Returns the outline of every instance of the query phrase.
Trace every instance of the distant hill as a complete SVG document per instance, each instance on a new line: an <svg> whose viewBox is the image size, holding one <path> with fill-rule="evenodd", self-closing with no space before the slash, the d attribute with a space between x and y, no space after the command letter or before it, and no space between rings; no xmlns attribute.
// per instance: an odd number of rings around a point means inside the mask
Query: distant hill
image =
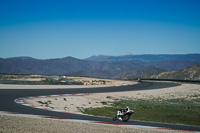
<svg viewBox="0 0 200 133"><path fill-rule="evenodd" d="M96 61L122 61L126 60L131 61L137 61L150 62L167 61L192 61L196 62L196 61L200 63L200 54L172 54L174 55L170 54L145 54L143 55L132 55L116 56L108 56L104 55L94 56L88 58L85 60Z"/></svg>
<svg viewBox="0 0 200 133"><path fill-rule="evenodd" d="M36 59L29 57L24 57L4 58L0 58L0 73L19 74L34 74L55 75L69 75L84 76L88 76L104 78L112 78L116 79L123 78L131 76L135 77L139 77L142 75L146 74L150 75L173 70L179 70L195 64L200 64L200 54L188 54L184 55L141 55L115 56L95 56L85 59L78 59L71 57L60 58L52 59Z"/></svg>
<svg viewBox="0 0 200 133"><path fill-rule="evenodd" d="M200 64L196 64L198 65L195 65L188 67L187 68L175 71L165 72L163 72L159 74L150 76L150 78L152 78L157 79L155 78L162 79L170 79L185 80L199 80L200 82Z"/></svg>
<svg viewBox="0 0 200 133"><path fill-rule="evenodd" d="M112 70L129 69L135 67L139 67L143 66L142 63L138 64L134 62L127 61L117 62L100 62L94 61L82 60L71 57L52 59L48 59L44 60L31 58L27 57L25 58L20 57L16 57L14 58L10 58L6 59L0 58L0 73L4 73L23 74L36 74L55 75L61 75L79 71L84 71L103 70Z"/></svg>
<svg viewBox="0 0 200 133"><path fill-rule="evenodd" d="M76 59L72 57L61 58L55 59L50 59L44 60L31 58L25 57L27 58L16 57L15 58L1 59L0 60L0 72L3 73L25 74L48 74L46 75L57 74L55 75L63 74L70 71L70 72L84 69L88 70L90 69L87 64L89 61L87 62Z"/></svg>
<svg viewBox="0 0 200 133"><path fill-rule="evenodd" d="M146 66L148 67L143 67L141 68L137 67L129 69L117 70L101 70L85 71L80 71L72 73L68 73L68 75L75 76L81 76L92 77L101 78L118 79L124 79L128 77L131 77L135 79L136 78L140 78L140 76L146 74L150 75L159 73L165 71L166 71L166 70L154 67L155 66Z"/></svg>

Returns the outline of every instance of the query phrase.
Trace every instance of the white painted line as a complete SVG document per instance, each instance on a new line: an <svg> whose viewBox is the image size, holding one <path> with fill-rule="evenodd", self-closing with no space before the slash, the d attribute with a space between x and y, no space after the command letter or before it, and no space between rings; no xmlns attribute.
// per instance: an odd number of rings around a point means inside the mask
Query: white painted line
<svg viewBox="0 0 200 133"><path fill-rule="evenodd" d="M60 95L48 95L54 97L58 96Z"/></svg>
<svg viewBox="0 0 200 133"><path fill-rule="evenodd" d="M44 98L48 96L46 96L38 96L38 98Z"/></svg>

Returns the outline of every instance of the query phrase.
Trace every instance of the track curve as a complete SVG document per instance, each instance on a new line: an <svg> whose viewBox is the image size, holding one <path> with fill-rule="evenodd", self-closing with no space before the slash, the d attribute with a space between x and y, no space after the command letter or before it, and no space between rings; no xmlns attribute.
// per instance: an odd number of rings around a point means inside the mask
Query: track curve
<svg viewBox="0 0 200 133"><path fill-rule="evenodd" d="M5 111L18 113L29 114L40 115L60 118L85 120L94 121L99 121L99 123L112 123L121 124L136 125L149 126L161 128L165 128L179 130L196 131L200 131L200 127L198 126L179 125L175 124L169 124L152 122L136 121L130 121L126 123L118 121L113 122L111 118L110 118L91 116L90 116L68 113L55 112L41 109L33 108L27 106L23 106L14 102L14 100L21 97L34 96L47 95L62 94L66 94L87 93L97 93L110 92L131 91L141 90L158 89L176 86L181 85L179 84L172 83L150 82L143 82L142 84L138 84L127 86L110 87L96 88L88 88L66 89L57 89L59 88L51 89L0 89L0 111Z"/></svg>

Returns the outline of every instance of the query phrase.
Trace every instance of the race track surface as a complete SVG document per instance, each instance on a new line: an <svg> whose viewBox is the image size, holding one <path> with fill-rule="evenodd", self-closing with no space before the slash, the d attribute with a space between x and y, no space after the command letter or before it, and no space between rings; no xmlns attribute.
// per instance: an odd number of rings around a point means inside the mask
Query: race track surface
<svg viewBox="0 0 200 133"><path fill-rule="evenodd" d="M131 91L141 90L156 89L164 89L168 87L178 86L180 84L173 83L151 82L143 82L142 84L138 84L127 86L110 87L98 88L88 88L66 89L57 89L59 88L51 89L0 89L0 111L5 111L18 113L27 114L42 115L46 116L64 118L69 119L73 119L86 120L103 122L121 124L136 125L149 126L161 128L166 128L178 130L199 131L200 131L200 127L198 126L192 126L173 124L158 123L154 122L136 121L130 121L126 122L114 121L110 118L91 116L82 115L69 113L56 112L40 109L30 107L21 105L14 102L15 99L22 97L38 96L45 95L71 94L82 93L97 93L110 92Z"/></svg>

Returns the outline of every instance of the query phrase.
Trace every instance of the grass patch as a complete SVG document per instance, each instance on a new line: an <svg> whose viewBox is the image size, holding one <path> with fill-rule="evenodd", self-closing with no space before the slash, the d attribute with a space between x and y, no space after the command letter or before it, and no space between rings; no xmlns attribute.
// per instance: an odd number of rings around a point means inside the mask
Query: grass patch
<svg viewBox="0 0 200 133"><path fill-rule="evenodd" d="M112 99L112 97L110 96L105 97L108 99Z"/></svg>
<svg viewBox="0 0 200 133"><path fill-rule="evenodd" d="M52 103L49 99L47 102L37 101L38 103L42 104L46 104L47 105L52 104Z"/></svg>
<svg viewBox="0 0 200 133"><path fill-rule="evenodd" d="M105 101L100 102L104 105L107 105L107 102Z"/></svg>
<svg viewBox="0 0 200 133"><path fill-rule="evenodd" d="M121 99L113 102L110 107L94 108L88 108L82 109L82 112L86 114L90 114L99 116L112 117L113 117L120 108L124 108L128 105L129 107L135 111L136 112L132 115L131 119L135 120L152 121L156 122L175 123L191 125L196 125L200 126L200 100L198 99L187 100L183 99L178 99L164 100L160 98L156 98L158 99L144 100L139 100L127 99L125 100Z"/></svg>
<svg viewBox="0 0 200 133"><path fill-rule="evenodd" d="M49 108L53 109L55 108L48 105L52 104L51 100L49 100L45 102L40 101L36 101L41 104L41 106L49 107Z"/></svg>

